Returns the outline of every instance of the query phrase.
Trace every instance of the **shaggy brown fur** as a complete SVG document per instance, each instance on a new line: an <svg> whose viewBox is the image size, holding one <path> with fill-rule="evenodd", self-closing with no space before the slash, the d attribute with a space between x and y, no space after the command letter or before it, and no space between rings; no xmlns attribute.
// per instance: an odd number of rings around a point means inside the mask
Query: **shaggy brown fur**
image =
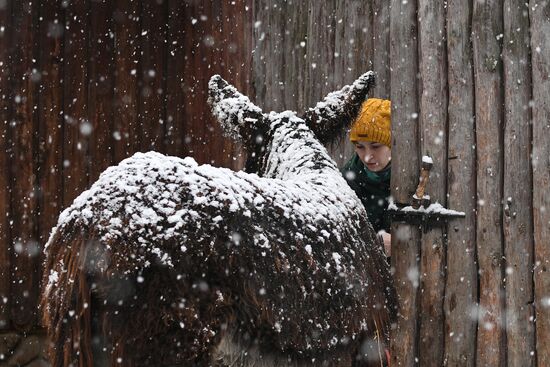
<svg viewBox="0 0 550 367"><path fill-rule="evenodd" d="M395 314L395 295L380 239L376 236L359 201L346 186L335 165L301 120L287 115L265 115L219 78L212 78L211 104L229 136L248 142L250 150L257 151L255 167L264 178L195 164L190 161L148 153L135 156L110 169L63 214L48 243L44 270L42 306L51 341L50 354L53 366L180 366L251 365L326 366L379 365L380 345ZM372 75L367 75L343 92L341 111L357 111L372 82ZM136 224L132 209L139 208L155 209L159 221ZM159 211L165 193L169 193L175 206L169 214ZM143 182L142 172L153 178L151 182ZM180 213L182 221L174 224L174 213ZM258 131L262 131L262 139L251 139ZM340 115L333 114L330 118L343 121Z"/></svg>

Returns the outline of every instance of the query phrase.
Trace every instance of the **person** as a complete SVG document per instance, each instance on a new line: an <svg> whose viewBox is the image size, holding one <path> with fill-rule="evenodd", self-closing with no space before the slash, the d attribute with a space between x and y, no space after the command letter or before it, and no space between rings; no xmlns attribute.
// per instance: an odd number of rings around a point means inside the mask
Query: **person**
<svg viewBox="0 0 550 367"><path fill-rule="evenodd" d="M360 111L352 126L350 133L350 141L355 145L355 155L342 167L342 174L350 186L354 190L366 209L368 217L374 228L383 237L386 256L391 256L390 220L386 214L390 192L391 164L391 101L382 99L370 98L363 103Z"/></svg>

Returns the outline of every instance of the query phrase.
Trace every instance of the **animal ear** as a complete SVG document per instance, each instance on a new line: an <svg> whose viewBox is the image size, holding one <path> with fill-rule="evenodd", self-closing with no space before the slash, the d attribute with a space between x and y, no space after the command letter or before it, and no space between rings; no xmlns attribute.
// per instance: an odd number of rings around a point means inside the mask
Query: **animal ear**
<svg viewBox="0 0 550 367"><path fill-rule="evenodd" d="M305 114L303 119L322 144L331 143L343 136L359 112L361 105L365 100L370 89L374 86L375 82L374 72L370 71L360 76L352 85L347 85L340 90L328 94L323 101L317 103L315 107L308 110Z"/></svg>
<svg viewBox="0 0 550 367"><path fill-rule="evenodd" d="M251 135L261 123L263 119L262 110L251 102L249 98L238 92L236 88L231 85L219 75L213 75L209 82L209 97L208 102L214 115L220 123L225 135L237 141L244 142L251 138Z"/></svg>

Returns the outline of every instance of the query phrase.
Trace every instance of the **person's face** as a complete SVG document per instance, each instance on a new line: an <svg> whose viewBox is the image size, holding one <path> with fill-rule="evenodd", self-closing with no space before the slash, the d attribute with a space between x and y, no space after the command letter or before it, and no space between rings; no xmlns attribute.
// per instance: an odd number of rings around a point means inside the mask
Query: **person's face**
<svg viewBox="0 0 550 367"><path fill-rule="evenodd" d="M360 159L369 170L373 172L378 172L384 169L388 165L391 160L391 151L389 147L383 144L375 142L367 141L355 141L355 151Z"/></svg>

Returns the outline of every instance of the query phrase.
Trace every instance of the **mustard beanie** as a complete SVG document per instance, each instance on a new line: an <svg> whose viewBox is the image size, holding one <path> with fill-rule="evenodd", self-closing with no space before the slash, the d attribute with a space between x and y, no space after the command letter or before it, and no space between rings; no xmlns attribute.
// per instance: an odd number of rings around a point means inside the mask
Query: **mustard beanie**
<svg viewBox="0 0 550 367"><path fill-rule="evenodd" d="M361 109L357 117L352 126L350 133L350 141L356 141L363 140L377 142L385 145L391 148L391 103L389 100L385 100L374 98L369 98L362 104Z"/></svg>

